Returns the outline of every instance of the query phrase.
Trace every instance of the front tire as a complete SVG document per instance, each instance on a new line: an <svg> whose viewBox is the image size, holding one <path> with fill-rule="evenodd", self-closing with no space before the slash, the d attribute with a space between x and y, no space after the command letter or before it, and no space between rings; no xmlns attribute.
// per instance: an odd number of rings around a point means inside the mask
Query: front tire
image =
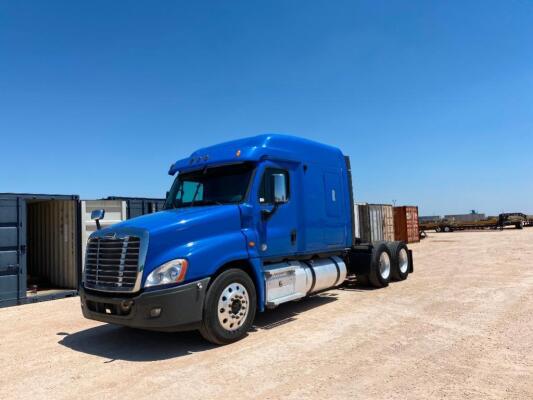
<svg viewBox="0 0 533 400"><path fill-rule="evenodd" d="M203 320L200 328L200 332L205 339L215 344L223 345L237 341L243 338L251 327L255 317L257 300L255 287L253 281L247 273L240 269L229 269L218 276L211 285L207 293L206 299L204 303Z"/></svg>

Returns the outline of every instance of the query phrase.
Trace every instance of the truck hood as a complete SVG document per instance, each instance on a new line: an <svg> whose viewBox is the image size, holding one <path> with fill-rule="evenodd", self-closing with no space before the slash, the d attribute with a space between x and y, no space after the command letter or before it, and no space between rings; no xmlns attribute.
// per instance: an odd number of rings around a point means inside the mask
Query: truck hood
<svg viewBox="0 0 533 400"><path fill-rule="evenodd" d="M145 215L124 221L114 225L108 229L112 230L126 228L144 229L150 233L150 235L157 234L162 231L181 231L199 225L207 224L213 219L217 220L222 216L234 215L239 213L237 205L215 205L213 206L202 206L167 210Z"/></svg>
<svg viewBox="0 0 533 400"><path fill-rule="evenodd" d="M118 233L129 233L143 237L143 241L148 242L146 249L146 257L143 267L143 285L146 277L153 269L172 259L192 257L205 247L220 240L228 235L239 235L242 239L241 245L245 248L245 239L241 232L241 221L239 205L215 205L213 206L201 206L188 208L167 210L130 219L101 230L96 234L103 235ZM190 277L194 277L197 271L191 271Z"/></svg>

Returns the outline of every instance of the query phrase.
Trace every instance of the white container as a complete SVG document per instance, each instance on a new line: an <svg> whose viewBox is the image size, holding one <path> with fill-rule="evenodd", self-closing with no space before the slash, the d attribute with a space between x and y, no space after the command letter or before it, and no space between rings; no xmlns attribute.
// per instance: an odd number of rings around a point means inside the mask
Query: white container
<svg viewBox="0 0 533 400"><path fill-rule="evenodd" d="M91 211L99 209L105 209L105 217L100 222L102 228L108 227L127 219L127 213L126 202L121 200L83 200L81 203L81 236L82 258L82 269L85 265L85 256L88 238L96 229L96 225L95 221L91 220Z"/></svg>

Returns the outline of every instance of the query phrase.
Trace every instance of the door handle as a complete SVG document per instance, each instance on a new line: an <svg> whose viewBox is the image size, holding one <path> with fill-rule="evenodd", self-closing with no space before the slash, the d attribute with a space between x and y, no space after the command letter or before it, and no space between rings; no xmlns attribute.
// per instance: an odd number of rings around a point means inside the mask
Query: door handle
<svg viewBox="0 0 533 400"><path fill-rule="evenodd" d="M290 235L291 241L291 245L295 245L296 244L297 236L297 230L292 230Z"/></svg>

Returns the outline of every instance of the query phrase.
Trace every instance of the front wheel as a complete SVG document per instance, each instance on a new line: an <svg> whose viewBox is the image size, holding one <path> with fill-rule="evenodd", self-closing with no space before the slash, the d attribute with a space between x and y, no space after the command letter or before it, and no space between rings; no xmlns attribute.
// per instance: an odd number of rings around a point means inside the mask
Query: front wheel
<svg viewBox="0 0 533 400"><path fill-rule="evenodd" d="M256 291L253 282L247 273L239 269L232 269L225 271L216 278L208 290L204 306L203 319L200 332L205 339L213 343L222 345L231 343L242 339L250 328L254 320L256 309Z"/></svg>

